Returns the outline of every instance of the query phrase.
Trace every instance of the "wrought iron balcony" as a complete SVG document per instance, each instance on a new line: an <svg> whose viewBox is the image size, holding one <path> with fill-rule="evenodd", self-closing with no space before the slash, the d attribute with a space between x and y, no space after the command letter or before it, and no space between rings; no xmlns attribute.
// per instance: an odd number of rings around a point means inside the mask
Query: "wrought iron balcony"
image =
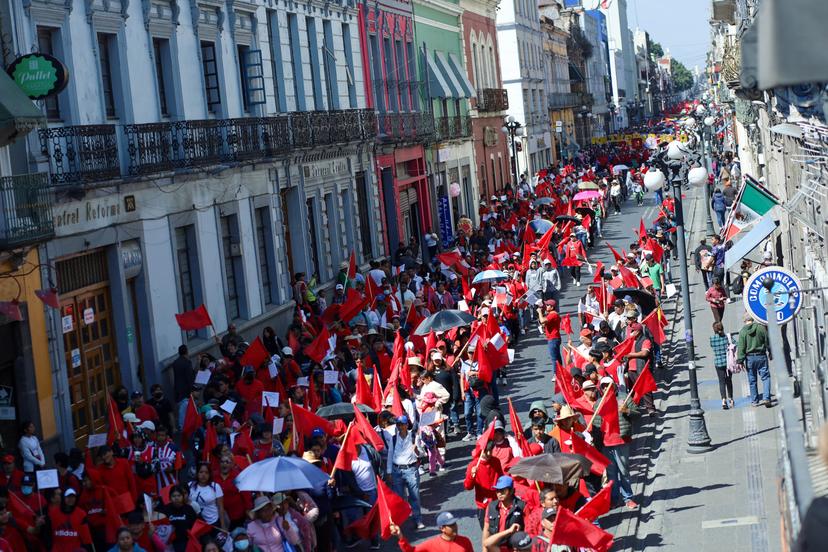
<svg viewBox="0 0 828 552"><path fill-rule="evenodd" d="M44 242L54 237L54 225L51 207L53 200L48 173L38 173L9 176L0 178L0 251Z"/></svg>
<svg viewBox="0 0 828 552"><path fill-rule="evenodd" d="M415 112L407 113L380 113L376 115L377 125L377 140L384 143L426 142L434 138L434 124L430 113Z"/></svg>
<svg viewBox="0 0 828 552"><path fill-rule="evenodd" d="M509 106L508 95L505 89L486 88L479 91L477 98L477 109L481 112L496 112L508 110Z"/></svg>
<svg viewBox="0 0 828 552"><path fill-rule="evenodd" d="M471 135L471 120L469 116L444 116L436 119L436 132L438 141L463 138Z"/></svg>
<svg viewBox="0 0 828 552"><path fill-rule="evenodd" d="M594 102L591 94L579 92L570 92L566 93L555 92L548 94L548 109L564 109L574 107L579 107L584 105L591 106Z"/></svg>
<svg viewBox="0 0 828 552"><path fill-rule="evenodd" d="M165 171L278 157L296 149L317 147L357 141L372 141L376 135L375 114L370 110L338 110L331 111L297 112L269 117L192 120L129 125L112 125L73 127L59 127L40 130L41 148L49 162L52 182L59 185L97 182L127 176L147 175ZM125 150L124 160L120 160L119 143Z"/></svg>
<svg viewBox="0 0 828 552"><path fill-rule="evenodd" d="M81 182L92 182L117 178L120 174L116 125L84 125L48 128L41 129L39 133L42 154L48 159L52 184L59 185Z"/></svg>

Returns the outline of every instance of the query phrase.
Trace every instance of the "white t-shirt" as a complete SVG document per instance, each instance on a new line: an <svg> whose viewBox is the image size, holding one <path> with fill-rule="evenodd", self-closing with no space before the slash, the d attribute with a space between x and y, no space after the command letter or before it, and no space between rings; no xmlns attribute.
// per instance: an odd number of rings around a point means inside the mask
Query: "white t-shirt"
<svg viewBox="0 0 828 552"><path fill-rule="evenodd" d="M369 457L364 448L360 452L359 457L351 462L351 467L358 486L361 490L367 492L376 489L376 477Z"/></svg>
<svg viewBox="0 0 828 552"><path fill-rule="evenodd" d="M219 518L217 503L217 499L223 497L223 492L220 486L215 483L211 483L205 486L190 483L190 499L191 503L198 503L201 509L200 515L208 524L215 524Z"/></svg>

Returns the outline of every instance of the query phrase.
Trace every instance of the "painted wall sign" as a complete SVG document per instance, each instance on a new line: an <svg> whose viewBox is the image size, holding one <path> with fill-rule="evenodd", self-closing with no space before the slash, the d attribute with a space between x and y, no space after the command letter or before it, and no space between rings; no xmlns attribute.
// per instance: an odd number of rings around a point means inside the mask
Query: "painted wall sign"
<svg viewBox="0 0 828 552"><path fill-rule="evenodd" d="M57 94L65 88L68 82L69 72L62 62L50 55L41 53L31 53L17 58L7 67L7 72L30 99L41 99Z"/></svg>
<svg viewBox="0 0 828 552"><path fill-rule="evenodd" d="M797 276L789 270L774 265L757 271L747 281L743 296L743 302L746 310L758 323L767 324L768 316L764 303L768 291L762 283L769 278L774 282L771 291L774 295L774 307L776 320L781 324L788 322L797 314L802 305L803 298L800 292L802 285Z"/></svg>

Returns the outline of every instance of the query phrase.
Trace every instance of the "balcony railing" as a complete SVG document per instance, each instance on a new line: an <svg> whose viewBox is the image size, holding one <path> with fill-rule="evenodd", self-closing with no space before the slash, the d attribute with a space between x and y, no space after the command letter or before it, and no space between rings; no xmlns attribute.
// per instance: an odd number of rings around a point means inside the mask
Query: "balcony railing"
<svg viewBox="0 0 828 552"><path fill-rule="evenodd" d="M444 116L436 119L436 133L438 141L462 138L470 136L472 131L471 124L471 120L469 116Z"/></svg>
<svg viewBox="0 0 828 552"><path fill-rule="evenodd" d="M297 112L270 117L194 120L128 125L105 125L49 128L40 130L41 148L49 163L53 185L97 182L127 176L146 175L166 171L278 157L297 149L360 141L372 141L376 133L374 112L369 110L339 110L331 111ZM119 151L119 143L124 150L123 160Z"/></svg>
<svg viewBox="0 0 828 552"><path fill-rule="evenodd" d="M561 93L559 92L555 92L548 94L548 109L563 109L573 107L584 106L582 105L591 106L593 103L593 99L591 94L576 92Z"/></svg>
<svg viewBox="0 0 828 552"><path fill-rule="evenodd" d="M413 112L411 113L380 113L376 115L377 125L377 140L385 143L404 142L428 142L434 138L434 123L431 113Z"/></svg>
<svg viewBox="0 0 828 552"><path fill-rule="evenodd" d="M477 109L481 112L496 112L508 110L509 106L508 95L506 89L483 89L479 91L477 98Z"/></svg>
<svg viewBox="0 0 828 552"><path fill-rule="evenodd" d="M10 176L0 178L0 251L47 241L54 236L54 225L51 208L53 201L48 174L44 172L39 173Z"/></svg>

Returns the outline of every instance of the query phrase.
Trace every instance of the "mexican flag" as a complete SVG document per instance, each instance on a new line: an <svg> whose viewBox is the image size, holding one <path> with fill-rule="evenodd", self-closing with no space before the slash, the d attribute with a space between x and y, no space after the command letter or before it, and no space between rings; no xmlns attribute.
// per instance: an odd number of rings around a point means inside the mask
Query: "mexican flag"
<svg viewBox="0 0 828 552"><path fill-rule="evenodd" d="M751 176L745 174L745 182L738 194L722 232L725 242L732 239L741 233L747 230L774 207L779 204L779 200Z"/></svg>

